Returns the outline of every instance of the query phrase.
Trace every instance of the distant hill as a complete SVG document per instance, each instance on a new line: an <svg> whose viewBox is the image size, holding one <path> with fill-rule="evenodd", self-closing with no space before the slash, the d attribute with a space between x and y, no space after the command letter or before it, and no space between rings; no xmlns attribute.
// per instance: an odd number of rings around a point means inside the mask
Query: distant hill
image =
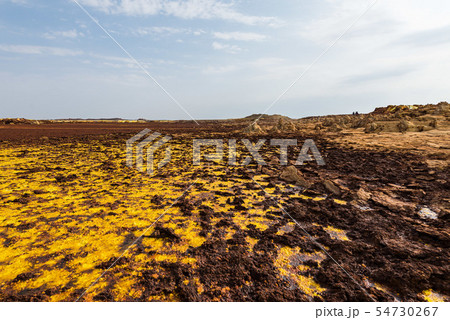
<svg viewBox="0 0 450 320"><path fill-rule="evenodd" d="M249 116L248 116L242 119L248 120L252 120L253 121L258 119L261 120L275 120L284 119L288 120L292 119L286 116L276 114L272 115L264 114L253 114Z"/></svg>
<svg viewBox="0 0 450 320"><path fill-rule="evenodd" d="M391 105L384 107L377 108L369 114L376 115L395 115L415 117L419 116L428 115L448 115L450 112L450 104L447 102L441 102L435 105L431 104L423 105Z"/></svg>

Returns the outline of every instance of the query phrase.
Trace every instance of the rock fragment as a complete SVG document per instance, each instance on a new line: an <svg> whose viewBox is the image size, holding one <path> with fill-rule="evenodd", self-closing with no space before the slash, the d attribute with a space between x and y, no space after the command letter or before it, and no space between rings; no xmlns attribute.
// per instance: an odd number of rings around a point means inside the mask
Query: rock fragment
<svg viewBox="0 0 450 320"><path fill-rule="evenodd" d="M342 193L339 187L334 184L331 180L325 180L323 183L323 185L327 191L328 191L333 194L337 196L340 196Z"/></svg>
<svg viewBox="0 0 450 320"><path fill-rule="evenodd" d="M302 175L297 169L295 166L287 166L282 172L280 176L281 179L289 183L293 183L295 184L306 188L309 187L309 183L304 179Z"/></svg>
<svg viewBox="0 0 450 320"><path fill-rule="evenodd" d="M374 192L371 196L371 200L380 205L394 211L411 210L415 208L414 204L409 203L396 199L381 192Z"/></svg>
<svg viewBox="0 0 450 320"><path fill-rule="evenodd" d="M357 195L358 199L363 201L367 201L369 200L371 196L369 192L368 192L363 188L362 187L357 191Z"/></svg>
<svg viewBox="0 0 450 320"><path fill-rule="evenodd" d="M438 214L435 212L426 207L424 207L420 209L418 213L419 216L424 219L430 219L434 220L438 219Z"/></svg>

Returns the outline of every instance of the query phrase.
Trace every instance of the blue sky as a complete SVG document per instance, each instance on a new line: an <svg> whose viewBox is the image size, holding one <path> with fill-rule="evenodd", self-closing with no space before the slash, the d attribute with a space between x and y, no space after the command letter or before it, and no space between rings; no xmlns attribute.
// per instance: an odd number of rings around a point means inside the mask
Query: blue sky
<svg viewBox="0 0 450 320"><path fill-rule="evenodd" d="M286 88L366 10L373 1L359 0L288 0L276 1L260 0L238 1L202 0L77 0L179 103L189 115L169 97L71 0L0 0L0 117L22 117L39 119L76 117L87 118L111 117L161 119L182 119L235 118L263 112ZM308 71L267 113L288 115L294 118L313 115L349 113L354 111L367 112L380 105L436 103L450 98L450 35L450 2L438 0L378 0L374 6L324 55Z"/></svg>

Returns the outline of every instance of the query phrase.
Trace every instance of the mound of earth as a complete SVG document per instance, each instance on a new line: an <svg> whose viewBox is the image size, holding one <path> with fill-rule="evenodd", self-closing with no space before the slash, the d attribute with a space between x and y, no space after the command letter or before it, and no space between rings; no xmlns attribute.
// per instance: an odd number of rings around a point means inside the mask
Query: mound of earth
<svg viewBox="0 0 450 320"><path fill-rule="evenodd" d="M435 105L431 104L423 105L405 105L391 106L377 108L372 112L367 114L337 115L310 117L304 118L297 120L300 127L323 132L338 133L350 129L360 129L367 133L394 132L406 133L407 132L423 132L435 129L443 129L445 130L450 128L450 104L446 102L441 102Z"/></svg>
<svg viewBox="0 0 450 320"><path fill-rule="evenodd" d="M294 132L297 131L297 128L294 122L289 120L283 119L285 118L280 118L277 123L277 124L272 127L269 132L272 133L290 132Z"/></svg>
<svg viewBox="0 0 450 320"><path fill-rule="evenodd" d="M248 116L242 119L256 121L254 120L263 121L276 121L280 119L289 120L291 119L288 117L276 114L275 115L261 114L253 114L249 116Z"/></svg>
<svg viewBox="0 0 450 320"><path fill-rule="evenodd" d="M23 118L3 118L5 119L0 119L0 125L7 125L24 124L38 124L42 123L38 120L31 120Z"/></svg>
<svg viewBox="0 0 450 320"><path fill-rule="evenodd" d="M403 117L407 116L412 117L417 117L427 115L433 115L450 116L450 104L447 102L441 102L435 105L431 104L423 105L392 105L385 107L376 108L372 113L372 115L399 116Z"/></svg>
<svg viewBox="0 0 450 320"><path fill-rule="evenodd" d="M450 105L446 102L442 102L436 105L417 105L407 106L403 105L378 108L367 116L355 123L354 128L364 127L364 131L367 133L388 132L399 132L403 133L408 132L421 132L433 130L441 126L445 127L449 125L450 115Z"/></svg>
<svg viewBox="0 0 450 320"><path fill-rule="evenodd" d="M257 122L253 122L253 123L245 127L241 132L241 133L254 135L257 134L262 134L266 132L259 126Z"/></svg>

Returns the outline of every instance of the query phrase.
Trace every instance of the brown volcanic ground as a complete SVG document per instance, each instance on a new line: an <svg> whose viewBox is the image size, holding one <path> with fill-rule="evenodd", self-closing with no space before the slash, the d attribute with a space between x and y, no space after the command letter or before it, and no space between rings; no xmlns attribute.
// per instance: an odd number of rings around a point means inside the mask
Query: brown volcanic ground
<svg viewBox="0 0 450 320"><path fill-rule="evenodd" d="M0 223L0 299L6 301L143 301L440 301L449 299L449 227L450 205L449 164L450 144L448 103L425 106L390 106L366 115L342 115L294 120L280 116L264 116L251 126L257 115L242 119L201 121L199 126L192 121L44 121L38 122L20 119L0 119L1 212ZM293 171L279 164L279 148L265 143L260 152L268 166L229 166L224 162L192 166L192 138L247 138L255 142L260 138L298 138L299 146L289 148L290 166L295 161L303 141L312 137L325 160L325 167L309 162ZM145 128L172 136L173 161L151 177L125 165L125 141ZM238 142L238 158L242 162L250 153ZM326 250L354 279L356 283L321 249Z"/></svg>

